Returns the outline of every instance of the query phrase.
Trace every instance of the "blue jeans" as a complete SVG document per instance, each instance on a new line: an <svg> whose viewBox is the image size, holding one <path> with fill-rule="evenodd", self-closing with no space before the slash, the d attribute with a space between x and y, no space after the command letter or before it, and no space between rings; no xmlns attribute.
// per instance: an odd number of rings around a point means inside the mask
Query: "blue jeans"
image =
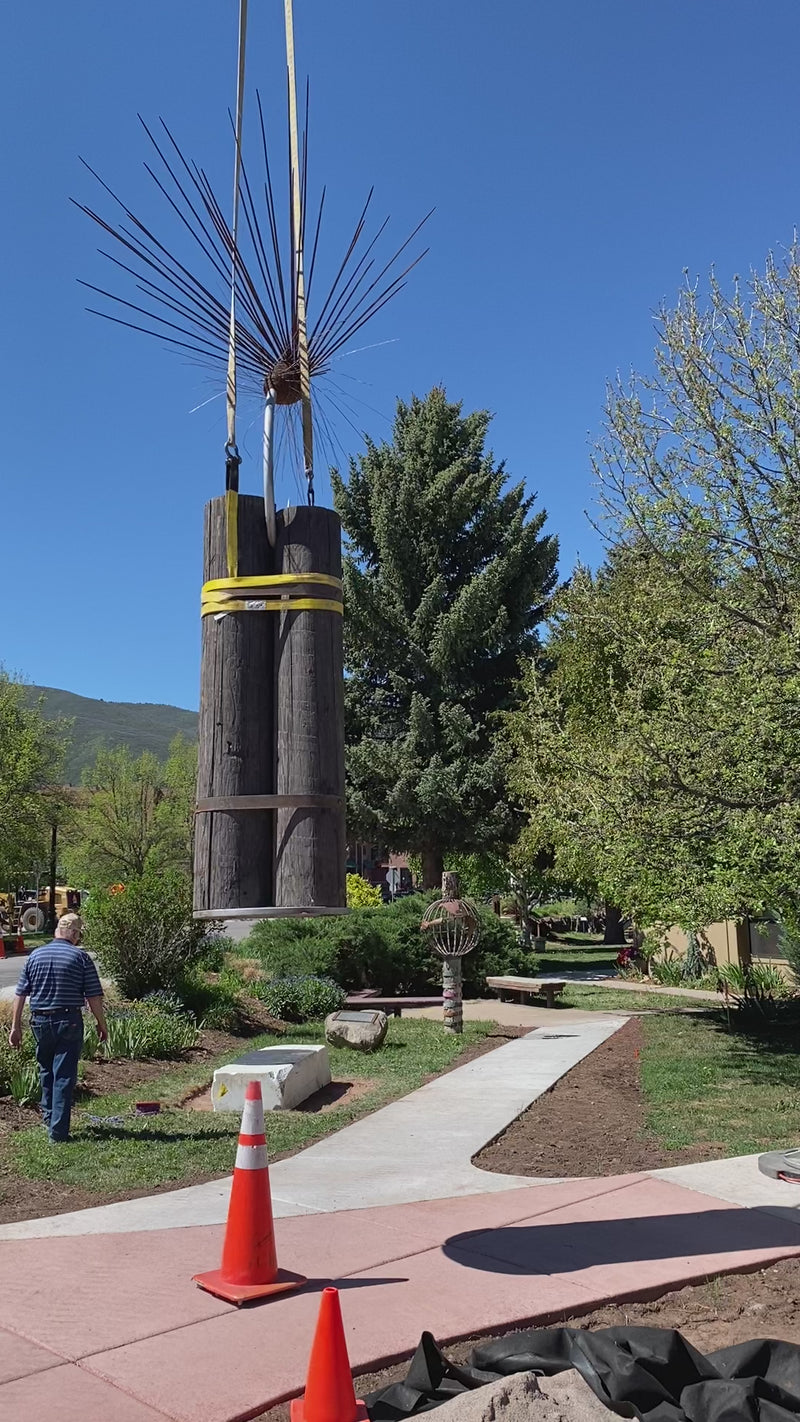
<svg viewBox="0 0 800 1422"><path fill-rule="evenodd" d="M42 1116L52 1141L66 1141L69 1137L71 1106L83 1041L83 1020L81 1010L76 1008L49 1015L31 1013L31 1024L36 1043L36 1054L40 1072Z"/></svg>

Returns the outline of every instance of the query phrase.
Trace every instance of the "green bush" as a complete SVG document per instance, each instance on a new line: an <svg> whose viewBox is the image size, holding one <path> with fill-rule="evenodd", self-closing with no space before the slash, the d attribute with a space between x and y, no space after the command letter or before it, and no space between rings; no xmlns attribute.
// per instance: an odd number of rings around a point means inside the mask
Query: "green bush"
<svg viewBox="0 0 800 1422"><path fill-rule="evenodd" d="M20 1106L37 1105L41 1098L41 1084L38 1065L18 1058L12 1069L8 1086L9 1093L16 1104Z"/></svg>
<svg viewBox="0 0 800 1422"><path fill-rule="evenodd" d="M186 877L176 872L165 871L128 883L123 892L92 894L86 905L87 946L96 953L103 971L113 977L121 993L128 999L138 999L155 989L175 990L186 970L202 958L206 942L206 929L192 918L191 885Z"/></svg>
<svg viewBox="0 0 800 1422"><path fill-rule="evenodd" d="M429 948L420 929L421 918L430 898L410 895L389 905L352 911L346 915L318 919L261 921L238 950L242 955L260 959L272 979L308 975L331 978L348 992L369 986L385 996L435 992L441 987L441 964ZM487 975L522 972L528 975L536 971L536 960L520 948L514 930L488 909L480 908L481 934L478 947L463 960L464 989L468 996L482 993Z"/></svg>
<svg viewBox="0 0 800 1422"><path fill-rule="evenodd" d="M296 1023L322 1019L342 1006L345 999L345 993L339 985L330 979L304 975L296 975L276 979L256 985L255 992L272 1016L282 1021Z"/></svg>
<svg viewBox="0 0 800 1422"><path fill-rule="evenodd" d="M99 1041L96 1025L92 1024L85 1036L82 1056L90 1059L102 1052L110 1058L138 1060L175 1058L196 1044L198 1034L195 1025L184 1016L160 1012L156 1008L138 1003L132 1003L128 1006L112 1009L107 1013L108 1039L103 1048Z"/></svg>
<svg viewBox="0 0 800 1422"><path fill-rule="evenodd" d="M346 874L346 888L347 904L349 908L377 907L383 903L381 892L377 886L372 885L359 874Z"/></svg>
<svg viewBox="0 0 800 1422"><path fill-rule="evenodd" d="M177 983L175 991L180 998L185 1012L202 1028L230 1032L236 1027L239 1018L238 998L243 986L235 972L225 968L213 981L196 965L184 974Z"/></svg>
<svg viewBox="0 0 800 1422"><path fill-rule="evenodd" d="M12 1082L17 1079L22 1068L32 1067L36 1071L35 1042L31 1030L25 1030L23 1034L20 1049L12 1049L9 1044L5 1035L0 1039L0 1095L12 1094Z"/></svg>

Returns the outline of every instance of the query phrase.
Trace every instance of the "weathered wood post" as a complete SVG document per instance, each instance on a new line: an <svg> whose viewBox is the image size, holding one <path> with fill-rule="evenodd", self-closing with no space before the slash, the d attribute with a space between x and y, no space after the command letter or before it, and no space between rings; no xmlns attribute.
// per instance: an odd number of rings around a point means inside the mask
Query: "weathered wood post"
<svg viewBox="0 0 800 1422"><path fill-rule="evenodd" d="M242 910L258 910L274 904L273 873L274 806L256 808L251 797L274 796L274 721L273 698L275 633L275 615L237 611L221 616L203 615L196 830L194 860L194 908L196 917L243 917ZM268 544L262 498L240 494L238 502L238 555L240 576L260 577L273 571L275 554ZM227 577L225 500L222 496L206 505L204 539L204 583Z"/></svg>
<svg viewBox="0 0 800 1422"><path fill-rule="evenodd" d="M275 849L275 906L314 912L346 909L344 700L341 597L341 533L339 517L331 510L310 505L284 509L278 516L276 571L299 579L291 591L299 598L319 605L289 610L278 615L275 660L276 697L276 788L279 796L297 800L278 807ZM327 582L303 581L303 575L311 574Z"/></svg>
<svg viewBox="0 0 800 1422"><path fill-rule="evenodd" d="M313 507L289 508L278 514L276 548L269 547L262 498L238 496L238 576L227 578L225 499L214 500L206 508L198 780L194 872L194 908L196 918L241 919L346 911L343 675L340 522L334 511Z"/></svg>

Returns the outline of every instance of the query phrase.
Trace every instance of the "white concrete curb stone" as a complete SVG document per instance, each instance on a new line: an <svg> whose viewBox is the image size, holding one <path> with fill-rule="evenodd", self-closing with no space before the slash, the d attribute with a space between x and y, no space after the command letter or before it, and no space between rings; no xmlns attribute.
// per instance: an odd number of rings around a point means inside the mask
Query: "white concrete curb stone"
<svg viewBox="0 0 800 1422"><path fill-rule="evenodd" d="M211 1093L213 1110L242 1113L244 1106L246 1084L250 1081L258 1081L261 1085L264 1110L293 1109L317 1091L332 1082L327 1047L287 1043L254 1051L215 1071Z"/></svg>

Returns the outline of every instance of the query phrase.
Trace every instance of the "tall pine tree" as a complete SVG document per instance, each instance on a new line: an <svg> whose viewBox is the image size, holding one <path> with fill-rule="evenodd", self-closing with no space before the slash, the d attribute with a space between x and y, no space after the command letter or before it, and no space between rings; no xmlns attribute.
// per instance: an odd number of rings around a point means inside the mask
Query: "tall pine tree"
<svg viewBox="0 0 800 1422"><path fill-rule="evenodd" d="M503 752L495 737L494 714L511 706L521 658L530 658L537 646L537 628L556 579L557 540L542 532L545 519L521 484L508 486L505 470L484 447L491 416L482 410L463 416L461 404L448 402L444 389L434 388L427 398L398 403L391 445L368 442L366 453L350 463L348 482L333 472L334 499L347 539L344 573L348 816L349 832L422 855L425 887L438 885L446 852L494 848L514 837L513 816L504 787Z"/></svg>

